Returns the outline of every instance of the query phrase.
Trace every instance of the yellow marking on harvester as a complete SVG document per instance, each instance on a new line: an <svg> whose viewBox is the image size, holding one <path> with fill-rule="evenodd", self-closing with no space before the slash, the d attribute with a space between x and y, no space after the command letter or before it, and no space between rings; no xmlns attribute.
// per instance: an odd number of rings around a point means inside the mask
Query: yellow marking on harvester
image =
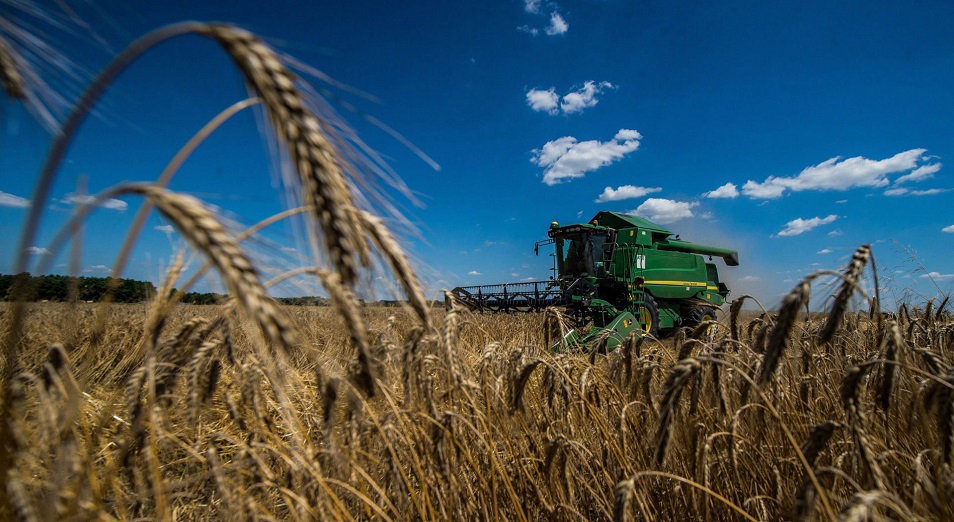
<svg viewBox="0 0 954 522"><path fill-rule="evenodd" d="M645 281L644 285L645 284L650 285L660 285L677 286L700 287L707 287L706 283L702 282L685 282L681 281L659 280L654 280L652 281Z"/></svg>

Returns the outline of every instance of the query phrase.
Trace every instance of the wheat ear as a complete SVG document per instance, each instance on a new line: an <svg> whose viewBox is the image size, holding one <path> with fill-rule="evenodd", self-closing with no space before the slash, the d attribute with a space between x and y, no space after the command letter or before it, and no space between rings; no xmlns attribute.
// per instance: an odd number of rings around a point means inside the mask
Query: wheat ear
<svg viewBox="0 0 954 522"><path fill-rule="evenodd" d="M404 251L380 218L364 211L358 211L357 215L361 218L362 227L387 261L393 272L400 282L411 306L422 324L427 324L429 317L429 309L425 295L416 275L409 263Z"/></svg>
<svg viewBox="0 0 954 522"><path fill-rule="evenodd" d="M863 378L873 366L873 362L859 366L855 366L850 369L844 378L839 389L842 401L858 454L867 479L873 480L876 489L881 490L885 489L886 478L880 466L871 454L870 439L864 426L864 416L858 398L858 389Z"/></svg>
<svg viewBox="0 0 954 522"><path fill-rule="evenodd" d="M670 438L675 410L682 391L692 378L701 368L701 364L696 359L685 359L675 366L664 384L663 397L659 407L660 413L660 421L656 436L655 461L659 466L663 463Z"/></svg>
<svg viewBox="0 0 954 522"><path fill-rule="evenodd" d="M331 259L332 265L345 285L353 286L357 280L359 259L366 263L368 253L362 237L361 222L337 150L326 136L330 129L308 106L302 94L295 84L295 77L282 63L277 54L252 33L229 25L214 24L205 26L199 32L214 39L221 44L243 74L246 81L262 97L269 118L277 134L286 146L292 163L296 167L304 194L304 203L314 209L315 217L321 228L325 247Z"/></svg>
<svg viewBox="0 0 954 522"><path fill-rule="evenodd" d="M857 287L859 279L871 255L870 245L865 244L857 249L843 275L843 280L839 290L835 297L832 307L825 324L819 335L819 341L823 344L830 342L842 320L846 311L851 297Z"/></svg>
<svg viewBox="0 0 954 522"><path fill-rule="evenodd" d="M898 325L893 319L887 321L887 331L883 360L877 375L876 402L882 410L887 411L890 405L891 395L898 369L899 351L903 344L903 342Z"/></svg>
<svg viewBox="0 0 954 522"><path fill-rule="evenodd" d="M23 77L18 70L16 56L12 48L6 40L0 34L0 83L9 97L15 99L24 99L26 95L26 85Z"/></svg>
<svg viewBox="0 0 954 522"><path fill-rule="evenodd" d="M826 446L838 425L829 421L813 427L808 437L800 449L808 466L813 468L818 456ZM806 520L814 503L815 497L814 485L807 469L801 487L796 496L794 520Z"/></svg>
<svg viewBox="0 0 954 522"><path fill-rule="evenodd" d="M148 198L160 211L196 249L206 254L218 270L230 294L234 296L248 315L259 324L267 339L289 352L300 344L293 324L283 311L267 294L259 279L257 271L240 248L234 238L223 226L214 215L195 198L150 185L133 184L123 187L121 191L139 194Z"/></svg>
<svg viewBox="0 0 954 522"><path fill-rule="evenodd" d="M763 360L760 367L758 384L763 387L769 380L774 372L789 341L789 333L794 325L799 311L809 299L811 277L803 280L790 291L783 301L775 324L770 333Z"/></svg>

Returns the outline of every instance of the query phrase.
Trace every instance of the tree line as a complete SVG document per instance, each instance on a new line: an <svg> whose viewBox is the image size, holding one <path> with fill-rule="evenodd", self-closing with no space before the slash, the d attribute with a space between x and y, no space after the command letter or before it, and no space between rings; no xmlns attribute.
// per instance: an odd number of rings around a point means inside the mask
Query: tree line
<svg viewBox="0 0 954 522"><path fill-rule="evenodd" d="M109 277L97 277L54 275L33 276L26 272L14 275L0 274L0 301L38 301L65 302L74 300L89 302L97 302L103 299L109 287ZM121 303L139 303L155 298L157 291L154 283L129 279L121 279L113 294L113 301ZM224 303L227 295L215 293L188 292L182 295L179 301L186 304L211 305ZM318 296L275 297L280 304L295 306L327 306L331 303L327 298ZM379 306L399 306L404 302L393 300L381 300L373 303ZM434 305L442 304L435 301Z"/></svg>
<svg viewBox="0 0 954 522"><path fill-rule="evenodd" d="M99 301L104 297L108 289L108 277L96 277L53 275L34 276L25 272L16 275L0 274L0 297L6 301L18 300L27 301L48 301L65 302L73 299L81 301ZM121 278L114 292L114 302L131 303L146 301L155 297L157 291L153 283Z"/></svg>
<svg viewBox="0 0 954 522"><path fill-rule="evenodd" d="M98 302L107 294L109 277L97 277L54 275L33 276L26 272L14 275L0 274L0 300L67 302L73 300L92 302ZM150 300L156 296L157 290L154 283L129 279L120 279L113 295L113 301L121 303L136 303ZM211 305L223 303L227 296L216 293L188 292L182 295L180 302L187 304ZM327 298L314 296L276 298L281 304L300 306L327 306L328 302Z"/></svg>

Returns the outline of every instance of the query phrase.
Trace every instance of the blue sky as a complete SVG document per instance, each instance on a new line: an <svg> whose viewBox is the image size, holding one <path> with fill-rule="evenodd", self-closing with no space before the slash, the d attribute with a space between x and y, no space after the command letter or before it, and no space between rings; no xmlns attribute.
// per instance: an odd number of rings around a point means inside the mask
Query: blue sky
<svg viewBox="0 0 954 522"><path fill-rule="evenodd" d="M954 199L947 164L954 155L954 6L948 2L800 2L785 6L764 2L640 2L617 0L458 2L183 2L67 2L74 14L65 13L56 1L34 3L46 16L40 21L9 0L0 0L3 36L14 43L49 87L44 93L51 111L63 110L53 94L71 100L107 60L134 38L164 24L187 19L231 22L257 33L281 52L335 79L333 85L301 75L328 95L329 102L388 163L416 195L417 204L393 189L388 191L418 231L404 240L430 289L547 278L551 257L533 254L533 242L545 238L548 223L586 221L600 209L636 213L666 226L685 240L739 249L742 266L720 269L735 296L749 292L771 306L802 277L816 270L841 268L859 245L871 242L887 300L932 296L954 290ZM83 182L93 194L122 181L154 180L182 144L218 111L247 96L242 81L222 51L204 38L184 37L161 44L136 62L110 89L75 141L48 203L34 261L73 208ZM225 124L185 164L170 186L202 198L247 226L284 209L269 151L261 138L254 112L245 111ZM0 109L0 272L11 271L17 238L50 136L37 115L3 96ZM140 201L128 197L96 212L84 230L82 266L86 275L105 275ZM140 241L126 276L158 282L181 241L162 219L153 216ZM299 246L292 226L270 228L259 246L292 267ZM11 29L11 21L57 49L52 59ZM372 117L398 132L440 166L438 170L372 121ZM55 260L53 271L66 271L66 255Z"/></svg>

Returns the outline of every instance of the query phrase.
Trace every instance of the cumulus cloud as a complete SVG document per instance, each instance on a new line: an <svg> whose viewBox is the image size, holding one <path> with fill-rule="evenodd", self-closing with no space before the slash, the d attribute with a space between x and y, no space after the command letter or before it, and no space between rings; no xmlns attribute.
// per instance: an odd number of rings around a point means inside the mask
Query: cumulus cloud
<svg viewBox="0 0 954 522"><path fill-rule="evenodd" d="M27 248L27 252L32 255L48 255L52 253L49 250L42 247L32 246Z"/></svg>
<svg viewBox="0 0 954 522"><path fill-rule="evenodd" d="M594 202L599 203L629 199L641 198L649 194L662 191L662 187L654 187L650 188L644 187L639 187L631 185L625 185L614 189L611 187L606 187L600 196Z"/></svg>
<svg viewBox="0 0 954 522"><path fill-rule="evenodd" d="M742 192L753 199L774 199L780 197L788 190L795 192L812 190L823 191L829 190L842 191L862 187L883 187L891 184L887 176L919 168L929 167L916 175L913 170L908 176L915 175L915 178L925 179L931 172L933 165L918 166L918 162L924 160L925 149L912 149L882 160L874 160L858 156L846 159L838 157L832 158L817 165L806 168L794 177L780 177L770 176L764 182L748 181L743 185Z"/></svg>
<svg viewBox="0 0 954 522"><path fill-rule="evenodd" d="M469 274L467 275L476 276L482 275L480 272L476 271L471 271L467 273Z"/></svg>
<svg viewBox="0 0 954 522"><path fill-rule="evenodd" d="M28 199L4 192L0 191L0 206L4 207L27 208L31 206L30 202Z"/></svg>
<svg viewBox="0 0 954 522"><path fill-rule="evenodd" d="M168 234L169 234L173 233L174 229L175 228L171 225L162 225L158 226L155 226L154 229L161 232Z"/></svg>
<svg viewBox="0 0 954 522"><path fill-rule="evenodd" d="M546 112L554 115L559 114L559 95L555 92L555 88L544 90L531 89L526 95L528 104L534 111L541 112Z"/></svg>
<svg viewBox="0 0 954 522"><path fill-rule="evenodd" d="M739 192L737 186L733 183L730 182L725 184L714 190L705 193L703 197L710 198L719 198L732 199L739 196Z"/></svg>
<svg viewBox="0 0 954 522"><path fill-rule="evenodd" d="M742 192L747 196L753 199L775 199L781 197L786 188L783 184L774 182L777 178L771 177L764 182L760 183L750 180L745 183L742 188Z"/></svg>
<svg viewBox="0 0 954 522"><path fill-rule="evenodd" d="M944 227L942 230L942 232L949 233L954 233L954 225L949 225L951 226Z"/></svg>
<svg viewBox="0 0 954 522"><path fill-rule="evenodd" d="M546 34L552 36L565 34L568 30L568 24L558 12L555 11L551 13L550 24L545 30Z"/></svg>
<svg viewBox="0 0 954 522"><path fill-rule="evenodd" d="M532 151L533 155L531 162L545 168L543 182L548 185L554 185L585 176L585 174L611 164L638 149L642 137L636 130L622 129L614 136L613 141L605 142L594 140L580 142L574 137L563 137L546 143L543 147Z"/></svg>
<svg viewBox="0 0 954 522"><path fill-rule="evenodd" d="M779 236L795 236L809 231L819 226L831 223L838 219L838 215L830 215L823 218L817 217L811 218L807 220L800 218L790 221L786 224L786 228L778 233Z"/></svg>
<svg viewBox="0 0 954 522"><path fill-rule="evenodd" d="M757 276L751 275L747 275L740 278L740 281L747 282L756 282L761 280L761 278Z"/></svg>
<svg viewBox="0 0 954 522"><path fill-rule="evenodd" d="M542 18L547 16L545 9L550 12L548 25L542 31L547 35L552 36L556 36L564 34L568 31L568 24L558 10L558 6L551 2L545 2L542 0L524 0L524 11L536 18ZM519 30L535 36L539 35L541 31L539 25L535 27L526 24L516 28Z"/></svg>
<svg viewBox="0 0 954 522"><path fill-rule="evenodd" d="M94 265L86 267L82 270L86 273L102 273L111 271L108 266L100 264L101 265Z"/></svg>
<svg viewBox="0 0 954 522"><path fill-rule="evenodd" d="M954 274L942 274L933 270L932 272L919 276L922 278L928 278L936 282L944 282L954 280Z"/></svg>
<svg viewBox="0 0 954 522"><path fill-rule="evenodd" d="M827 249L823 249L817 252L817 254L822 254L822 255L831 253L832 251L833 250L829 249L825 248Z"/></svg>
<svg viewBox="0 0 954 522"><path fill-rule="evenodd" d="M602 93L604 89L611 89L616 87L609 82L604 81L599 83L592 81L587 81L581 89L564 95L561 107L564 113L569 114L577 112L581 112L584 108L593 107L598 103L597 95Z"/></svg>
<svg viewBox="0 0 954 522"><path fill-rule="evenodd" d="M583 87L577 90L569 92L561 97L556 93L556 89L552 87L546 90L532 89L526 95L527 103L534 111L545 112L552 115L562 114L571 114L581 112L585 109L597 105L599 101L598 96L603 93L604 89L613 89L617 87L608 81L596 82L591 80L584 83Z"/></svg>
<svg viewBox="0 0 954 522"><path fill-rule="evenodd" d="M79 205L91 203L95 200L94 196L69 193L60 201L68 204ZM101 202L98 207L119 211L124 211L128 208L128 204L121 200L111 198Z"/></svg>
<svg viewBox="0 0 954 522"><path fill-rule="evenodd" d="M895 180L895 184L897 185L908 182L917 182L932 178L933 178L934 174L938 172L942 166L941 162L935 164L925 165L917 168L907 175L902 176Z"/></svg>
<svg viewBox="0 0 954 522"><path fill-rule="evenodd" d="M644 217L659 224L665 224L672 223L685 218L693 217L692 208L699 204L696 202L683 202L667 199L653 198L649 198L636 209L627 213Z"/></svg>

